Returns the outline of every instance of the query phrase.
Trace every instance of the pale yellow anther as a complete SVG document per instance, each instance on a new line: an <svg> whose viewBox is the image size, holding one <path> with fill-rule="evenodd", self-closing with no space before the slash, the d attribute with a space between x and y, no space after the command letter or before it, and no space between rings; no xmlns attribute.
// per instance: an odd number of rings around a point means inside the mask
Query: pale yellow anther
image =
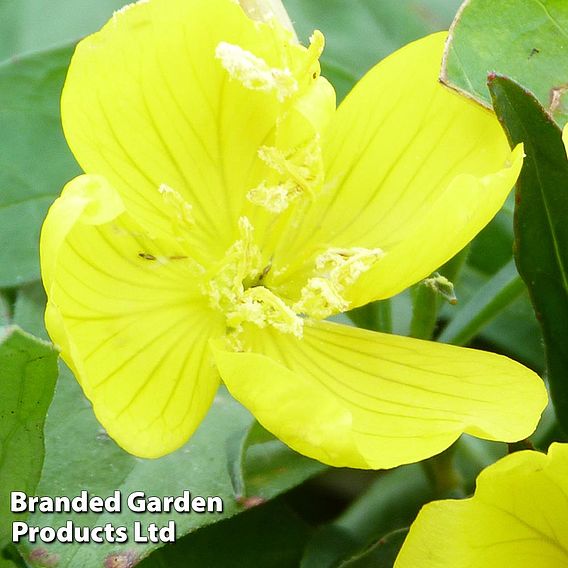
<svg viewBox="0 0 568 568"><path fill-rule="evenodd" d="M332 281L337 282L340 286L344 288L354 283L359 277L363 273L370 269L378 260L384 256L384 252L380 248L370 249L358 247L351 248L330 248L316 258L316 270L319 274L323 274Z"/></svg>
<svg viewBox="0 0 568 568"><path fill-rule="evenodd" d="M349 303L344 296L345 291L365 272L371 268L385 253L380 249L369 249L357 247L351 248L330 248L316 258L315 264L314 277L310 278L301 291L300 300L294 305L294 309L298 312L320 319L345 311L349 308Z"/></svg>
<svg viewBox="0 0 568 568"><path fill-rule="evenodd" d="M269 92L274 92L281 103L298 91L298 84L290 69L272 67L263 59L237 45L221 42L216 49L216 56L221 62L223 66L232 78L239 81L242 85L251 90Z"/></svg>
<svg viewBox="0 0 568 568"><path fill-rule="evenodd" d="M238 224L240 238L232 244L226 252L224 257L216 268L211 278L204 288L204 293L209 296L211 305L226 312L231 309L231 305L235 303L244 292L245 288L244 284L245 280L253 280L259 276L262 270L262 262L260 250L254 241L254 228L247 217L240 217Z"/></svg>
<svg viewBox="0 0 568 568"><path fill-rule="evenodd" d="M247 194L247 199L254 204L262 207L274 214L278 214L286 210L292 202L296 200L301 194L296 183L291 180L287 180L282 183L277 184L269 187L266 182L262 182L259 186L251 190Z"/></svg>
<svg viewBox="0 0 568 568"><path fill-rule="evenodd" d="M246 290L236 303L231 311L227 313L227 323L229 327L240 330L244 322L252 323L261 328L270 326L283 333L293 334L297 337L302 337L303 331L303 319L279 297L264 286L257 286Z"/></svg>
<svg viewBox="0 0 568 568"><path fill-rule="evenodd" d="M248 192L247 199L257 205L261 206L274 213L280 213L299 197L315 198L323 185L324 177L323 163L319 141L319 136L316 135L307 143L287 151L283 151L275 147L264 146L259 149L258 153L263 162L276 173L278 178L276 182L272 184L264 181L258 186Z"/></svg>
<svg viewBox="0 0 568 568"><path fill-rule="evenodd" d="M202 290L209 298L211 306L222 311L225 315L227 327L237 344L244 323L251 323L261 328L270 326L284 333L289 333L301 338L304 322L286 302L260 283L263 271L262 258L260 251L254 240L254 228L247 217L240 217L238 226L240 238L228 248L223 259Z"/></svg>
<svg viewBox="0 0 568 568"><path fill-rule="evenodd" d="M300 300L294 304L294 308L297 312L306 314L316 319L323 319L333 314L339 313L348 309L349 303L345 300L341 294L343 288L338 287L336 283L326 278L318 277L314 277L309 279L307 284L302 288Z"/></svg>

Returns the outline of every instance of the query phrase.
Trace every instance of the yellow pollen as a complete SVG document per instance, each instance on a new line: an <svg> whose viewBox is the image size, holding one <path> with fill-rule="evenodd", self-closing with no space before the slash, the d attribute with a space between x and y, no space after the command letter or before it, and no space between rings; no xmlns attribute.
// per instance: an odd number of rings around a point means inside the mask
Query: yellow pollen
<svg viewBox="0 0 568 568"><path fill-rule="evenodd" d="M351 248L331 248L316 258L316 272L325 274L327 278L338 283L343 287L351 285L358 279L360 275L368 270L381 258L384 256L384 252L380 248L370 249L359 247Z"/></svg>
<svg viewBox="0 0 568 568"><path fill-rule="evenodd" d="M315 198L318 192L323 185L324 177L323 161L319 141L319 136L315 135L309 142L287 151L283 151L275 147L263 146L258 151L259 157L277 174L277 181L272 184L264 181L258 186L248 192L247 199L257 205L261 206L274 213L279 213L287 209L290 204L300 197Z"/></svg>
<svg viewBox="0 0 568 568"><path fill-rule="evenodd" d="M351 248L330 248L316 258L315 264L314 277L310 278L301 291L301 297L294 305L295 311L318 319L322 319L331 315L342 312L348 309L350 305L344 296L345 291L365 272L384 256L384 252L380 249L369 249L357 247Z"/></svg>
<svg viewBox="0 0 568 568"><path fill-rule="evenodd" d="M216 56L220 61L231 77L241 82L243 86L251 90L270 92L275 92L278 100L282 102L298 91L298 84L290 69L272 67L263 59L237 45L221 42L216 49Z"/></svg>
<svg viewBox="0 0 568 568"><path fill-rule="evenodd" d="M303 319L279 297L264 286L258 286L248 289L244 292L232 311L227 314L227 324L232 328L240 330L245 322L252 323L261 328L270 326L284 333L290 333L301 339L303 332Z"/></svg>
<svg viewBox="0 0 568 568"><path fill-rule="evenodd" d="M227 251L203 290L209 298L211 306L225 313L227 326L231 333L232 340L237 346L244 323L251 323L263 328L270 326L284 333L290 333L298 337L302 337L303 321L286 302L264 286L251 284L261 280L261 276L265 271L260 250L254 241L254 228L247 217L240 217L239 228L240 238Z"/></svg>

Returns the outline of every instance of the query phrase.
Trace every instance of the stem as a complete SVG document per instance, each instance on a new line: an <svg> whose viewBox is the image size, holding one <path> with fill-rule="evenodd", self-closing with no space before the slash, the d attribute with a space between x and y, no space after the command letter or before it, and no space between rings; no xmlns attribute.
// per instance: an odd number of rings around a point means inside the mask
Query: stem
<svg viewBox="0 0 568 568"><path fill-rule="evenodd" d="M438 340L442 342L463 345L473 338L477 333L517 299L525 289L524 283L518 275L514 261L510 262L488 281L458 312L441 334Z"/></svg>
<svg viewBox="0 0 568 568"><path fill-rule="evenodd" d="M370 330L388 333L392 333L392 308L390 299L379 301L351 310L347 313L348 317L359 327Z"/></svg>
<svg viewBox="0 0 568 568"><path fill-rule="evenodd" d="M380 473L377 479L362 496L356 500L334 521L333 525L345 530L363 545L367 545L373 540L392 529L407 526L415 517L421 507L435 497L428 484L428 477L418 464L411 464L388 472Z"/></svg>
<svg viewBox="0 0 568 568"><path fill-rule="evenodd" d="M464 488L464 481L461 475L454 465L454 456L456 445L455 444L438 455L421 462L423 468L430 481L437 498L462 497L465 495Z"/></svg>
<svg viewBox="0 0 568 568"><path fill-rule="evenodd" d="M266 22L276 19L283 27L291 32L296 42L298 42L298 38L290 18L281 0L238 0L241 6L251 19Z"/></svg>
<svg viewBox="0 0 568 568"><path fill-rule="evenodd" d="M438 293L430 287L420 283L416 287L414 291L413 307L410 336L419 339L432 339L436 325L439 306L439 300Z"/></svg>

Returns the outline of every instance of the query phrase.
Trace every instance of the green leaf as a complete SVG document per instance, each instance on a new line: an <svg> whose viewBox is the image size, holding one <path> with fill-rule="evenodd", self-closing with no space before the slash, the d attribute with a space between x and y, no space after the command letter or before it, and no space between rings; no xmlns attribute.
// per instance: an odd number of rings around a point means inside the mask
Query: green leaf
<svg viewBox="0 0 568 568"><path fill-rule="evenodd" d="M533 96L511 80L503 77L492 77L490 83L494 106L512 144L525 143L526 160L517 187L517 206L515 216L516 245L515 250L518 269L528 288L543 332L551 394L560 424L568 432L568 225L566 221L568 213L568 163L560 129L545 112Z"/></svg>
<svg viewBox="0 0 568 568"><path fill-rule="evenodd" d="M401 529L386 535L370 548L361 554L341 564L339 568L392 568L408 533L408 529Z"/></svg>
<svg viewBox="0 0 568 568"><path fill-rule="evenodd" d="M546 109L550 109L556 121L562 126L568 121L566 70L568 66L568 4L562 0L466 0L453 25L442 72L442 80L451 87L471 96L486 106L491 106L491 99L486 83L488 74L494 72L511 78L532 92Z"/></svg>
<svg viewBox="0 0 568 568"><path fill-rule="evenodd" d="M470 247L470 252L467 259L467 264L476 270L488 275L493 275L506 265L512 257L513 237L513 224L514 198L513 193L511 193L504 206L494 218L477 236Z"/></svg>
<svg viewBox="0 0 568 568"><path fill-rule="evenodd" d="M3 295L0 290L0 328L6 326L10 323L11 319L11 309L10 304L7 298Z"/></svg>
<svg viewBox="0 0 568 568"><path fill-rule="evenodd" d="M510 356L520 361L539 372L543 371L545 365L544 360L544 351L540 328L532 307L527 289L521 295L482 327L472 341L480 348L488 348ZM482 288L488 284L492 277L475 269L468 263L456 285L456 290L459 303L455 306L445 305L440 316L450 324L454 317L458 317L462 308L469 304ZM491 254L492 248L488 247L484 250L487 255ZM512 258L512 246L510 256Z"/></svg>
<svg viewBox="0 0 568 568"><path fill-rule="evenodd" d="M333 568L374 543L383 535L406 526L414 519L420 508L434 496L423 468L416 463L387 472L380 472L375 482L341 515L336 520L317 531L307 545L301 564L301 568Z"/></svg>
<svg viewBox="0 0 568 568"><path fill-rule="evenodd" d="M469 301L457 309L454 317L450 323L439 336L438 341L460 345L464 345L477 335L479 331L522 294L526 287L517 272L514 262L512 260L482 286Z"/></svg>
<svg viewBox="0 0 568 568"><path fill-rule="evenodd" d="M288 568L297 567L306 541L310 534L310 527L298 517L284 504L279 499L266 505L254 508L236 517L205 528L185 537L173 546L166 546L155 552L140 564L138 568L185 568L189 566L223 568L248 568L255 567Z"/></svg>
<svg viewBox="0 0 568 568"><path fill-rule="evenodd" d="M124 503L121 513L33 514L29 521L32 525L59 527L71 519L78 526L105 525L108 521L115 526L126 526L132 536L134 521L141 520L145 525L154 522L161 526L175 520L178 538L205 526L230 517L247 509L236 497L230 479L226 448L229 439L240 433L246 437L252 420L251 415L221 388L210 412L189 442L177 452L156 460L143 460L130 455L119 448L107 435L95 418L78 385L68 370L63 369L46 425L46 458L38 494L75 496L87 489L90 494L106 497L118 489L122 492ZM246 464L248 495L258 497L258 501L271 499L326 467L291 451L276 439L268 450L258 443L252 448L259 448L260 456L249 450ZM136 544L131 541L126 544L51 544L48 551L58 559L57 568L75 568L79 566L102 566L120 554L124 558L141 558L158 548L158 544ZM224 514L170 513L143 514L132 512L126 507L126 498L131 492L140 491L156 496L181 495L184 490L189 490L193 496L220 496L224 502ZM19 548L27 559L46 545L25 543Z"/></svg>
<svg viewBox="0 0 568 568"><path fill-rule="evenodd" d="M273 495L276 487L280 487L279 492L295 486L302 482L306 479L327 469L324 465L294 452L276 438L255 420L244 434L238 431L228 442L227 447L229 472L234 493L238 501L246 506L250 500L254 503L268 499ZM279 473L278 477L271 479L276 469Z"/></svg>
<svg viewBox="0 0 568 568"><path fill-rule="evenodd" d="M314 29L320 29L326 37L326 47L322 59L323 74L334 84L340 100L347 94L357 80L368 70L386 56L403 45L430 33L434 30L447 29L459 5L459 0L360 0L353 2L342 0L284 0L302 41L310 36Z"/></svg>
<svg viewBox="0 0 568 568"><path fill-rule="evenodd" d="M38 246L40 227L48 207L67 181L80 171L69 151L62 134L59 115L59 97L72 49L68 47L0 64L0 181L0 287L10 287L39 279Z"/></svg>
<svg viewBox="0 0 568 568"><path fill-rule="evenodd" d="M24 53L41 50L76 41L83 36L95 31L109 19L114 10L118 9L128 2L123 0L61 0L1 0L0 5L0 60Z"/></svg>
<svg viewBox="0 0 568 568"><path fill-rule="evenodd" d="M43 339L48 339L48 337L44 322L44 315L46 303L46 296L41 282L35 282L21 287L17 290L14 305L13 322L24 330L34 335Z"/></svg>
<svg viewBox="0 0 568 568"><path fill-rule="evenodd" d="M16 516L10 512L9 495L11 491L23 491L33 494L40 477L44 458L44 423L47 410L52 399L57 375L57 353L51 346L34 338L15 327L7 329L0 346L0 549L11 540L11 523L17 518L21 521L22 515Z"/></svg>

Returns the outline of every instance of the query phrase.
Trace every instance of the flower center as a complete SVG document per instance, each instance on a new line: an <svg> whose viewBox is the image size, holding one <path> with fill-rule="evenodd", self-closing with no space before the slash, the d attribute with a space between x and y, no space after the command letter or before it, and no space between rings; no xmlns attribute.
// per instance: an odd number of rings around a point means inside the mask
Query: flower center
<svg viewBox="0 0 568 568"><path fill-rule="evenodd" d="M272 264L263 262L263 255L254 240L254 229L248 218L242 216L239 220L240 238L231 245L220 262L215 267L201 290L209 299L211 306L223 312L226 318L228 332L238 337L243 330L243 324L250 323L262 328L271 327L283 333L289 333L301 339L305 318L322 319L348 309L349 303L344 294L351 285L383 256L381 249L347 248L330 248L316 258L312 274L300 291L297 299L283 298L266 286L266 279L272 269Z"/></svg>

